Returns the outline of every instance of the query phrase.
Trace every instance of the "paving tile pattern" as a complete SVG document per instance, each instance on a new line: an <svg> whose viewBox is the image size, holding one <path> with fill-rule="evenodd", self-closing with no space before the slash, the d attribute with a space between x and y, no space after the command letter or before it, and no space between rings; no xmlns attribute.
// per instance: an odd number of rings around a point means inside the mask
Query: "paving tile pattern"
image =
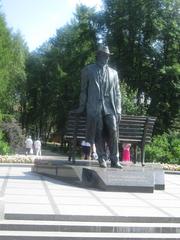
<svg viewBox="0 0 180 240"><path fill-rule="evenodd" d="M4 213L44 214L80 215L119 216L137 216L172 217L180 217L180 175L174 174L165 174L165 190L160 191L156 190L152 193L138 193L116 192L108 192L92 189L77 187L62 181L39 175L35 173L31 172L31 166L18 166L14 164L6 165L0 164L0 200L5 204Z"/></svg>

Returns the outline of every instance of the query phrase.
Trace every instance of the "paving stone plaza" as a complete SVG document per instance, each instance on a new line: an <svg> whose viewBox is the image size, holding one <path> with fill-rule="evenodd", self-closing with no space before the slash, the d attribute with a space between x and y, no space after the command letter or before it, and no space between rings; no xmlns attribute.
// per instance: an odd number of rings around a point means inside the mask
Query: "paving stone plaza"
<svg viewBox="0 0 180 240"><path fill-rule="evenodd" d="M115 192L101 191L96 189L84 188L72 185L56 179L51 178L31 172L31 165L23 164L19 165L15 164L1 164L0 173L0 182L1 190L0 194L1 200L1 218L0 225L2 230L2 225L17 223L18 219L22 221L23 219L31 221L35 219L45 222L53 218L62 221L64 216L64 220L72 220L78 217L78 222L82 222L82 225L86 223L89 216L89 222L96 221L96 226L104 221L109 222L108 226L119 226L120 219L128 217L137 225L140 218L142 227L144 219L155 220L146 224L149 228L152 223L157 227L158 220L169 226L172 224L173 229L176 229L173 236L172 230L166 238L158 237L156 232L151 234L155 238L146 238L148 239L180 239L180 174L165 174L165 190L155 190L154 193L143 193ZM36 233L28 231L23 236L23 231L19 232L17 228L14 233L16 237L9 236L10 232L7 226L7 231L0 230L0 239L46 239L45 237L54 237L49 239L72 239L79 234L76 230L73 236L73 231L70 231L71 236L64 232L50 232L42 231L41 235L39 230ZM93 237L92 231L88 236L92 239L127 239L146 239L145 232L144 238L128 238L128 236L118 233L111 236L111 231L107 234L101 233L98 238L96 233ZM54 159L58 159L57 155L49 156L45 158ZM121 222L121 226L128 224ZM89 239L86 235L83 239ZM36 238L32 238L34 233ZM168 224L169 220L173 222ZM114 220L119 218L119 221ZM30 235L26 236L28 232ZM108 225L104 223L106 227ZM7 223L7 221L12 221Z"/></svg>

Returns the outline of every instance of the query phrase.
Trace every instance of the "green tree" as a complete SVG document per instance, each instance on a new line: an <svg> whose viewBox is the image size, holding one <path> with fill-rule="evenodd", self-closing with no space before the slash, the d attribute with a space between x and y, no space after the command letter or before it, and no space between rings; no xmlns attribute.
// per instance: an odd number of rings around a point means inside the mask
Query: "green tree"
<svg viewBox="0 0 180 240"><path fill-rule="evenodd" d="M0 42L0 86L1 84L0 93L0 108L2 113L6 113L13 114L18 110L20 98L20 95L22 91L22 87L24 83L26 78L25 69L25 64L27 49L19 33L13 33L7 28L4 16L0 13L0 36L1 34Z"/></svg>
<svg viewBox="0 0 180 240"><path fill-rule="evenodd" d="M128 0L104 0L104 35L106 36L106 40L114 53L114 61L117 62L117 68L125 82L133 88L138 90L138 94L145 92L147 97L151 95L152 99L151 109L149 109L149 113L158 116L157 131L162 132L168 129L171 123L177 114L178 104L178 96L179 69L178 65L179 59L179 26L179 8L180 2L176 0L138 0L134 1Z"/></svg>
<svg viewBox="0 0 180 240"><path fill-rule="evenodd" d="M31 54L27 63L27 82L24 107L23 121L27 131L32 131L35 135L40 134L44 139L48 138L49 134L52 130L56 132L61 132L62 135L68 111L76 106L78 103L80 87L80 73L83 66L91 62L95 57L94 53L96 48L96 26L94 22L94 9L90 9L83 5L78 5L76 11L75 16L71 23L57 30L57 33L55 37L51 39L35 52Z"/></svg>
<svg viewBox="0 0 180 240"><path fill-rule="evenodd" d="M1 34L0 43L0 87L1 85L0 92L0 107L1 111L6 109L6 105L5 107L3 106L7 104L5 103L7 102L5 96L7 95L7 91L10 79L10 73L9 73L11 53L9 50L9 49L11 45L11 38L9 30L7 29L4 17L1 13L0 16L0 36Z"/></svg>

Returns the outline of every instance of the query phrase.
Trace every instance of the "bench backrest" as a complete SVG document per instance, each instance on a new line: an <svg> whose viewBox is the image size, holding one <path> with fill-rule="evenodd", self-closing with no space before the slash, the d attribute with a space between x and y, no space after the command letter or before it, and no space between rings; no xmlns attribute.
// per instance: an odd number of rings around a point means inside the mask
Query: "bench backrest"
<svg viewBox="0 0 180 240"><path fill-rule="evenodd" d="M151 141L153 130L154 124L156 120L156 118L154 117L138 116L122 115L122 118L119 125L119 142L136 143L143 144L148 143ZM75 138L81 140L85 138L86 128L86 117L84 116L73 114L69 114L68 119L66 126L65 139L71 139Z"/></svg>

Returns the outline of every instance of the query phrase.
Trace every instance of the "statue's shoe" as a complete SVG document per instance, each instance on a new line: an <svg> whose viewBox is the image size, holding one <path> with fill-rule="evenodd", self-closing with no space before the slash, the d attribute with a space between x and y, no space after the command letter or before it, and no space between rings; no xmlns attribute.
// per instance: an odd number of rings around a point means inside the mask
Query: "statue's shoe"
<svg viewBox="0 0 180 240"><path fill-rule="evenodd" d="M103 160L99 162L99 166L102 168L107 168L107 164L105 160Z"/></svg>
<svg viewBox="0 0 180 240"><path fill-rule="evenodd" d="M118 162L114 163L111 163L111 167L113 168L117 168L122 169L124 167Z"/></svg>

